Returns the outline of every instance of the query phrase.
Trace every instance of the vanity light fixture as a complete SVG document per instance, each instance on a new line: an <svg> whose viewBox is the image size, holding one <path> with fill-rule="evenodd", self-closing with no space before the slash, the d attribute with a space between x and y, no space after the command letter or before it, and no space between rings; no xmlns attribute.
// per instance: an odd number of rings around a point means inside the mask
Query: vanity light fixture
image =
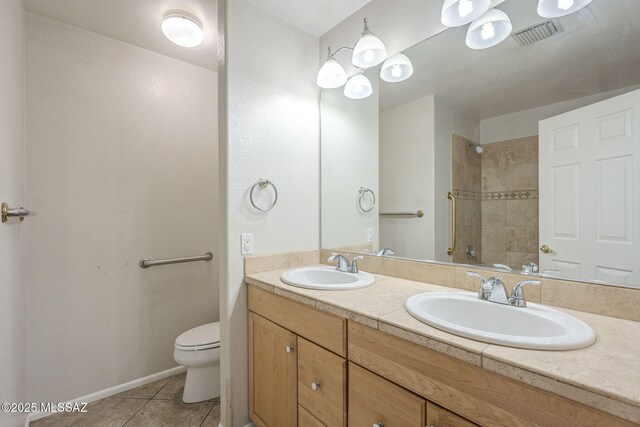
<svg viewBox="0 0 640 427"><path fill-rule="evenodd" d="M496 9L491 9L472 22L468 29L465 42L468 47L475 50L489 48L495 46L505 40L511 34L512 28L512 24L509 17L503 11Z"/></svg>
<svg viewBox="0 0 640 427"><path fill-rule="evenodd" d="M351 99L357 99L357 100L366 98L371 95L373 91L371 83L361 70L359 73L349 78L345 85L344 92L345 96Z"/></svg>
<svg viewBox="0 0 640 427"><path fill-rule="evenodd" d="M322 88L329 89L337 88L343 85L347 82L347 74L343 67L334 59L334 55L328 47L328 55L327 59L319 71L317 77L317 85Z"/></svg>
<svg viewBox="0 0 640 427"><path fill-rule="evenodd" d="M491 0L445 0L442 8L441 19L442 24L449 27L456 27L465 25L473 21L487 11L491 5Z"/></svg>
<svg viewBox="0 0 640 427"><path fill-rule="evenodd" d="M409 58L401 52L390 57L383 64L380 73L380 77L385 81L394 83L403 81L409 78L413 73L413 67Z"/></svg>
<svg viewBox="0 0 640 427"><path fill-rule="evenodd" d="M575 12L587 6L593 0L539 0L537 11L540 16L547 18L558 18Z"/></svg>
<svg viewBox="0 0 640 427"><path fill-rule="evenodd" d="M195 47L201 45L204 40L204 33L201 21L193 15L183 11L173 10L165 13L161 27L163 34L172 42L182 47Z"/></svg>
<svg viewBox="0 0 640 427"><path fill-rule="evenodd" d="M353 49L352 60L353 65L363 69L378 65L386 59L387 53L384 43L369 30L367 17L364 20L364 29L360 36L358 41Z"/></svg>

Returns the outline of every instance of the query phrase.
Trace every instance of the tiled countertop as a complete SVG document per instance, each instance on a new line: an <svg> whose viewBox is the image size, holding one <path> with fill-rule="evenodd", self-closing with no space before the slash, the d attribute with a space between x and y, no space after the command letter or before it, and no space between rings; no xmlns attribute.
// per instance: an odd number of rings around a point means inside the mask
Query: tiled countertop
<svg viewBox="0 0 640 427"><path fill-rule="evenodd" d="M337 315L446 354L452 357L525 383L554 393L636 423L640 423L640 322L621 319L566 309L560 309L588 323L598 335L596 343L585 349L566 351L544 351L519 349L489 344L457 336L429 326L413 318L404 308L405 299L418 293L443 291L465 292L457 289L375 274L376 283L369 287L354 290L332 291L312 290L294 287L281 282L280 277L288 268L246 275L246 282L268 291L323 311Z"/></svg>

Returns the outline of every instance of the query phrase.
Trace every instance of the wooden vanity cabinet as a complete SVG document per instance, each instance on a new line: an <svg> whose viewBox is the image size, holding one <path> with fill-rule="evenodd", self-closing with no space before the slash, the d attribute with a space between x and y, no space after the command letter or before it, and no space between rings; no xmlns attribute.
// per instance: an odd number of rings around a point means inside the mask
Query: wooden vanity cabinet
<svg viewBox="0 0 640 427"><path fill-rule="evenodd" d="M258 427L289 427L293 426L308 427L346 427L347 390L346 333L346 320L317 310L273 294L253 286L249 286L249 353L250 417Z"/></svg>
<svg viewBox="0 0 640 427"><path fill-rule="evenodd" d="M638 425L558 395L528 385L409 341L327 313L253 286L249 286L249 347L250 417L258 427L370 427L374 426L397 427L556 427L629 427ZM347 325L348 329L348 362L347 357Z"/></svg>
<svg viewBox="0 0 640 427"><path fill-rule="evenodd" d="M251 385L250 406L250 412L255 423L261 427L269 427L273 426L292 427L297 426L297 360L295 352L297 338L295 334L253 313L249 313L249 346L250 350L249 369L249 380Z"/></svg>

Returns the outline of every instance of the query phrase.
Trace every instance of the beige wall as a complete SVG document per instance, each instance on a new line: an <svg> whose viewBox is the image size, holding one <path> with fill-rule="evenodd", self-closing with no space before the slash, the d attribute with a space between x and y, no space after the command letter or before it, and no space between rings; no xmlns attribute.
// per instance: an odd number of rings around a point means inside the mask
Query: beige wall
<svg viewBox="0 0 640 427"><path fill-rule="evenodd" d="M245 0L219 0L221 28L225 28L224 38L226 51L219 53L222 81L221 115L223 124L221 131L222 194L224 206L221 212L227 232L222 241L221 265L222 373L224 389L222 399L222 424L226 427L244 426L248 423L247 322L246 287L243 283L243 259L240 253L240 233L253 233L255 237L255 254L315 249L319 248L319 98L315 80L318 69L318 39ZM248 190L259 177L269 177L278 186L279 202L271 212L259 213L248 202Z"/></svg>
<svg viewBox="0 0 640 427"><path fill-rule="evenodd" d="M379 239L379 209L381 201L378 178L379 149L378 102L378 79L375 75L371 80L375 92L369 97L362 100L355 100L345 97L342 88L321 91L322 126L321 131L323 144L321 152L321 174L323 181L321 188L321 246L327 248L356 247L368 247L377 248ZM360 187L371 189L376 194L376 202L370 212L363 212L358 203ZM371 200L368 193L363 200L363 206L369 209ZM374 228L374 241L368 242L368 228Z"/></svg>
<svg viewBox="0 0 640 427"><path fill-rule="evenodd" d="M428 214L422 218L382 217L380 221L380 246L392 248L397 256L426 259L434 259L434 232L435 226L433 214L434 162L434 97L432 96L380 112L380 211L391 212L425 210Z"/></svg>
<svg viewBox="0 0 640 427"><path fill-rule="evenodd" d="M172 356L175 337L189 328L218 319L217 266L215 262L174 265L142 270L137 263L142 257L161 258L204 253L215 248L217 161L217 73L33 14L27 14L27 205L35 214L26 221L28 262L28 401L56 402L78 397L176 366Z"/></svg>
<svg viewBox="0 0 640 427"><path fill-rule="evenodd" d="M24 103L24 14L21 0L1 0L0 5L0 202L7 202L12 207L28 206L25 199L24 178ZM26 402L26 365L25 266L25 230L26 222L21 223L15 219L0 226L0 402ZM0 425L10 427L23 425L25 415L0 412Z"/></svg>

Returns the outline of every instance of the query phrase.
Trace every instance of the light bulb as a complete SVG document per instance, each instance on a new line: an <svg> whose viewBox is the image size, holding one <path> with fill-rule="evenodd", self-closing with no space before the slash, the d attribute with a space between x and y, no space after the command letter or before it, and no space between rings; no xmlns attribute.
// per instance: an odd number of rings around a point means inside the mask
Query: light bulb
<svg viewBox="0 0 640 427"><path fill-rule="evenodd" d="M471 0L459 0L458 9L458 10L460 17L464 18L473 12L473 4Z"/></svg>
<svg viewBox="0 0 640 427"><path fill-rule="evenodd" d="M574 3L575 3L574 0L558 0L558 8L565 11L573 7Z"/></svg>
<svg viewBox="0 0 640 427"><path fill-rule="evenodd" d="M372 63L374 59L374 53L371 49L364 51L364 60L368 63Z"/></svg>
<svg viewBox="0 0 640 427"><path fill-rule="evenodd" d="M380 76L383 81L394 83L403 81L409 78L413 73L413 67L409 58L405 54L399 53L386 60L383 64L380 72Z"/></svg>
<svg viewBox="0 0 640 427"><path fill-rule="evenodd" d="M401 65L396 64L392 66L391 75L396 78L398 78L402 76L402 70L400 66Z"/></svg>
<svg viewBox="0 0 640 427"><path fill-rule="evenodd" d="M353 90L354 92L359 94L363 92L364 90L364 86L360 84L357 84L353 86Z"/></svg>
<svg viewBox="0 0 640 427"><path fill-rule="evenodd" d="M362 99L367 97L371 95L373 91L371 83L364 74L360 73L351 77L347 82L344 88L343 94L347 97L353 99Z"/></svg>
<svg viewBox="0 0 640 427"><path fill-rule="evenodd" d="M488 22L484 24L483 23L481 30L481 36L483 40L488 40L494 37L495 35L495 28L493 22Z"/></svg>

